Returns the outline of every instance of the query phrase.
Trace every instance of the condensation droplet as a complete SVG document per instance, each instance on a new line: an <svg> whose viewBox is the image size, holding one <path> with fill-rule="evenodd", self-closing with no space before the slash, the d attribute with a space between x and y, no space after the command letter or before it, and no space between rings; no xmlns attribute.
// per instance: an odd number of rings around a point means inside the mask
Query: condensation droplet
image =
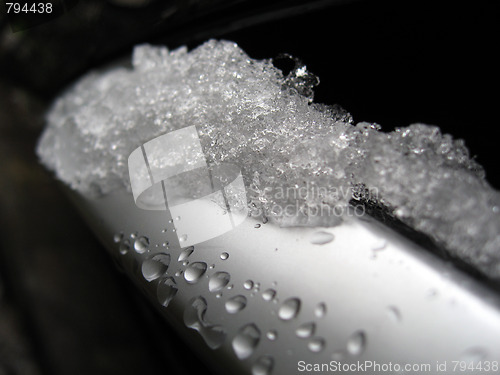
<svg viewBox="0 0 500 375"><path fill-rule="evenodd" d="M312 352L316 353L320 352L324 349L325 345L325 341L323 338L318 337L311 339L308 343L308 349Z"/></svg>
<svg viewBox="0 0 500 375"><path fill-rule="evenodd" d="M305 323L298 327L295 332L297 337L302 338L308 338L313 336L315 332L316 327L315 323L311 322L307 323Z"/></svg>
<svg viewBox="0 0 500 375"><path fill-rule="evenodd" d="M254 228L258 228L257 229L261 227L261 224L256 224L255 223Z"/></svg>
<svg viewBox="0 0 500 375"><path fill-rule="evenodd" d="M195 247L191 246L187 248L182 250L178 258L178 261L181 262L186 260L193 252Z"/></svg>
<svg viewBox="0 0 500 375"><path fill-rule="evenodd" d="M301 303L299 299L297 298L290 298L286 300L285 300L281 306L278 311L278 315L280 319L285 320L290 320L294 318L298 315L300 309Z"/></svg>
<svg viewBox="0 0 500 375"><path fill-rule="evenodd" d="M277 339L278 333L277 335L277 331L273 330L269 330L266 334L266 336L269 340L273 341Z"/></svg>
<svg viewBox="0 0 500 375"><path fill-rule="evenodd" d="M160 281L157 287L157 297L158 301L162 306L167 307L176 294L178 289L176 283L174 279L170 277L167 278Z"/></svg>
<svg viewBox="0 0 500 375"><path fill-rule="evenodd" d="M314 311L314 313L317 318L321 318L325 316L327 311L327 307L325 303L321 302L316 307Z"/></svg>
<svg viewBox="0 0 500 375"><path fill-rule="evenodd" d="M246 297L245 297L241 295L237 295L237 296L232 297L226 301L225 306L226 311L231 314L233 314L237 313L242 310L246 307L247 301Z"/></svg>
<svg viewBox="0 0 500 375"><path fill-rule="evenodd" d="M334 239L334 235L330 233L323 231L319 231L314 233L311 237L310 242L313 244L319 245L323 245L332 242Z"/></svg>
<svg viewBox="0 0 500 375"><path fill-rule="evenodd" d="M336 361L340 361L344 359L345 357L345 355L343 351L336 351L332 353L331 358L332 359Z"/></svg>
<svg viewBox="0 0 500 375"><path fill-rule="evenodd" d="M205 320L206 311L208 307L207 302L203 297L199 296L192 299L186 306L184 313L184 322L187 327L196 330L204 340L208 347L212 349L216 349L223 345L226 337L226 330L221 326L211 324Z"/></svg>
<svg viewBox="0 0 500 375"><path fill-rule="evenodd" d="M203 262L194 262L189 265L186 269L184 273L184 278L188 283L192 284L198 282L200 278L204 275L207 269L207 264Z"/></svg>
<svg viewBox="0 0 500 375"><path fill-rule="evenodd" d="M229 258L229 254L227 252L223 252L222 254L221 252L220 258L221 260L225 260Z"/></svg>
<svg viewBox="0 0 500 375"><path fill-rule="evenodd" d="M475 366L487 358L487 353L484 349L477 347L476 348L472 348L467 350L460 356L460 360L466 363L472 367L472 365Z"/></svg>
<svg viewBox="0 0 500 375"><path fill-rule="evenodd" d="M253 364L252 369L252 375L270 375L274 366L274 360L272 357L268 356L262 356Z"/></svg>
<svg viewBox="0 0 500 375"><path fill-rule="evenodd" d="M276 291L273 289L268 289L262 293L262 298L266 301L271 301L276 295Z"/></svg>
<svg viewBox="0 0 500 375"><path fill-rule="evenodd" d="M366 345L366 336L364 332L362 331L358 331L354 333L353 333L349 339L347 343L347 349L348 353L354 356L357 356L362 354L365 349Z"/></svg>
<svg viewBox="0 0 500 375"><path fill-rule="evenodd" d="M384 250L387 246L387 242L384 240L382 240L377 242L372 246L372 250L375 251L379 251Z"/></svg>
<svg viewBox="0 0 500 375"><path fill-rule="evenodd" d="M120 254L124 255L127 254L130 249L131 245L130 240L126 239L120 244L119 249Z"/></svg>
<svg viewBox="0 0 500 375"><path fill-rule="evenodd" d="M243 285L246 290L248 290L252 289L254 284L252 280L249 280L245 281Z"/></svg>
<svg viewBox="0 0 500 375"><path fill-rule="evenodd" d="M210 292L214 292L219 291L226 287L230 280L230 275L226 272L217 272L212 275L211 275L209 279L208 286Z"/></svg>
<svg viewBox="0 0 500 375"><path fill-rule="evenodd" d="M400 322L401 320L401 314L398 308L394 306L390 306L387 308L387 312L390 319L396 322Z"/></svg>
<svg viewBox="0 0 500 375"><path fill-rule="evenodd" d="M145 252L146 252L149 247L150 242L148 237L142 236L140 237L135 239L134 244L134 248L137 253L141 254Z"/></svg>
<svg viewBox="0 0 500 375"><path fill-rule="evenodd" d="M121 231L120 233L116 233L113 237L113 241L116 243L120 242L123 238L123 234Z"/></svg>
<svg viewBox="0 0 500 375"><path fill-rule="evenodd" d="M255 324L251 323L242 327L238 332L233 339L232 344L233 349L237 357L241 360L248 358L252 355L255 349L259 343L261 334L260 331Z"/></svg>
<svg viewBox="0 0 500 375"><path fill-rule="evenodd" d="M141 270L144 278L149 282L150 282L164 275L167 271L168 267L170 263L170 255L166 254L157 254L150 258L146 260L142 263Z"/></svg>

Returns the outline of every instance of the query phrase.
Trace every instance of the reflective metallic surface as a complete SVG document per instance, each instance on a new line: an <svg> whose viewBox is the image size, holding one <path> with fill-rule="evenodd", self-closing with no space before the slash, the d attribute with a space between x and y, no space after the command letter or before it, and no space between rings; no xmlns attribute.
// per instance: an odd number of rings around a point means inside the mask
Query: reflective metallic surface
<svg viewBox="0 0 500 375"><path fill-rule="evenodd" d="M270 223L264 224L249 218L233 230L192 247L181 247L172 220L167 211L145 211L136 207L131 193L121 191L96 200L72 196L89 223L116 260L199 355L221 373L287 374L312 372L318 363L325 373L350 364L381 367L367 367L349 373L457 373L460 363L484 364L500 360L500 308L498 295L455 268L370 218L351 215L341 225L331 228L280 228ZM466 373L486 373L477 369ZM345 373L354 368L343 368Z"/></svg>

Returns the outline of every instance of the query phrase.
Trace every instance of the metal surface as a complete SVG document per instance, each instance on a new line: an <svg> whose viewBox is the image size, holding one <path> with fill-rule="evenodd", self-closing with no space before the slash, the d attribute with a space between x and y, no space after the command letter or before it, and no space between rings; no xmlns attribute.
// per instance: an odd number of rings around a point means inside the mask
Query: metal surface
<svg viewBox="0 0 500 375"><path fill-rule="evenodd" d="M466 369L466 373L495 373L494 361L500 360L500 308L498 295L460 271L370 218L350 215L342 225L330 228L280 228L269 223L263 224L249 218L234 230L195 246L191 251L183 252L166 211L145 211L136 207L131 193L120 191L96 200L70 194L87 221L116 260L193 349L220 373L289 374L318 372L322 365L320 372L373 373L459 373L464 364L482 365L482 370ZM151 257L164 253L163 265L151 273ZM338 368L342 364L355 364L369 367ZM231 278L217 278L218 272L226 272ZM483 370L489 362L490 371Z"/></svg>

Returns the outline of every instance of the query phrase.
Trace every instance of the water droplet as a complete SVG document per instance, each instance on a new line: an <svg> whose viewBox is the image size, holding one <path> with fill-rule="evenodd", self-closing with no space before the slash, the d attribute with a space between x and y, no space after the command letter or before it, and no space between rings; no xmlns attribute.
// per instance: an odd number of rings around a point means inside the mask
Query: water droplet
<svg viewBox="0 0 500 375"><path fill-rule="evenodd" d="M262 356L253 364L252 369L252 375L269 375L273 372L272 371L274 365L274 361L272 357L268 356Z"/></svg>
<svg viewBox="0 0 500 375"><path fill-rule="evenodd" d="M364 332L362 331L358 331L353 334L352 334L347 343L347 349L348 353L354 356L357 356L362 354L365 348L366 344L366 336Z"/></svg>
<svg viewBox="0 0 500 375"><path fill-rule="evenodd" d="M325 345L325 341L323 338L317 337L318 338L314 338L310 341L309 342L307 346L310 351L316 353L320 352L324 349Z"/></svg>
<svg viewBox="0 0 500 375"><path fill-rule="evenodd" d="M276 291L273 289L268 289L262 293L262 298L266 301L271 301L276 295Z"/></svg>
<svg viewBox="0 0 500 375"><path fill-rule="evenodd" d="M178 261L181 262L185 260L193 253L195 247L191 246L189 248L183 249L178 258Z"/></svg>
<svg viewBox="0 0 500 375"><path fill-rule="evenodd" d="M175 275L176 277L180 277L183 273L183 271L181 270L177 270L179 271L176 271Z"/></svg>
<svg viewBox="0 0 500 375"><path fill-rule="evenodd" d="M207 345L212 349L217 349L224 343L226 336L226 332L222 326L213 325L204 320L208 306L206 300L200 296L192 299L188 304L184 312L184 322L187 327L196 330L204 340Z"/></svg>
<svg viewBox="0 0 500 375"><path fill-rule="evenodd" d="M216 272L212 276L211 275L208 283L208 287L210 292L214 292L219 291L225 287L226 287L230 280L230 275L226 272Z"/></svg>
<svg viewBox="0 0 500 375"><path fill-rule="evenodd" d="M252 280L249 280L245 281L243 285L245 289L249 290L252 289L254 284Z"/></svg>
<svg viewBox="0 0 500 375"><path fill-rule="evenodd" d="M167 307L176 294L178 289L176 283L174 279L170 277L161 280L157 288L157 297L158 301L162 306Z"/></svg>
<svg viewBox="0 0 500 375"><path fill-rule="evenodd" d="M256 224L255 223L254 228L260 228L261 226L261 224Z"/></svg>
<svg viewBox="0 0 500 375"><path fill-rule="evenodd" d="M317 305L314 311L314 313L317 318L321 318L325 316L327 311L327 307L325 303L322 302Z"/></svg>
<svg viewBox="0 0 500 375"><path fill-rule="evenodd" d="M460 360L467 363L469 365L473 365L475 366L487 358L487 354L485 350L481 348L477 347L478 348L472 348L467 350L460 356Z"/></svg>
<svg viewBox="0 0 500 375"><path fill-rule="evenodd" d="M207 269L207 264L203 262L194 262L189 265L186 269L184 273L184 278L188 283L192 284L198 282L200 278L204 275Z"/></svg>
<svg viewBox="0 0 500 375"><path fill-rule="evenodd" d="M220 259L225 260L229 258L229 254L227 252L223 252L222 254L221 252Z"/></svg>
<svg viewBox="0 0 500 375"><path fill-rule="evenodd" d="M251 323L242 327L238 332L233 339L232 344L233 349L237 357L241 360L248 358L252 355L260 340L261 335L260 331L255 324Z"/></svg>
<svg viewBox="0 0 500 375"><path fill-rule="evenodd" d="M336 351L332 353L331 358L336 361L340 361L344 359L345 355L343 351Z"/></svg>
<svg viewBox="0 0 500 375"><path fill-rule="evenodd" d="M156 254L151 258L144 261L141 268L143 276L148 282L150 282L160 277L167 272L168 267L170 263L170 256L167 254Z"/></svg>
<svg viewBox="0 0 500 375"><path fill-rule="evenodd" d="M187 266L189 263L189 261L187 260L183 261L182 264L183 266Z"/></svg>
<svg viewBox="0 0 500 375"><path fill-rule="evenodd" d="M276 340L278 335L276 330L271 330L267 332L266 335L267 338L272 341Z"/></svg>
<svg viewBox="0 0 500 375"><path fill-rule="evenodd" d="M130 240L126 239L120 244L119 249L120 254L124 255L127 254L130 249L131 245Z"/></svg>
<svg viewBox="0 0 500 375"><path fill-rule="evenodd" d="M163 230L160 232L165 233L167 232L167 228L163 228L165 229L161 229Z"/></svg>
<svg viewBox="0 0 500 375"><path fill-rule="evenodd" d="M216 298L221 298L222 297L222 293L220 292L216 294Z"/></svg>
<svg viewBox="0 0 500 375"><path fill-rule="evenodd" d="M116 243L120 242L123 238L123 234L121 231L120 233L116 233L113 237L113 241Z"/></svg>
<svg viewBox="0 0 500 375"><path fill-rule="evenodd" d="M334 235L330 233L323 231L319 231L314 233L311 237L310 242L313 244L319 245L323 245L332 242L334 239Z"/></svg>
<svg viewBox="0 0 500 375"><path fill-rule="evenodd" d="M130 237L133 239L137 238L138 234L137 232L135 233L131 233Z"/></svg>
<svg viewBox="0 0 500 375"><path fill-rule="evenodd" d="M241 295L237 295L237 296L232 297L226 301L225 306L226 311L231 314L234 314L242 310L246 307L247 301L246 297L245 297Z"/></svg>
<svg viewBox="0 0 500 375"><path fill-rule="evenodd" d="M290 320L296 317L299 312L301 303L299 299L297 298L290 298L286 300L285 300L281 307L279 308L278 315L280 319L285 320Z"/></svg>
<svg viewBox="0 0 500 375"><path fill-rule="evenodd" d="M147 251L147 250L149 246L150 242L148 238L144 236L141 236L134 241L134 248L137 253L141 254Z"/></svg>
<svg viewBox="0 0 500 375"><path fill-rule="evenodd" d="M215 268L215 264L211 264L209 267L209 269L214 269Z"/></svg>
<svg viewBox="0 0 500 375"><path fill-rule="evenodd" d="M188 237L187 234L185 234L181 236L180 235L179 240L180 242L184 242L187 241Z"/></svg>
<svg viewBox="0 0 500 375"><path fill-rule="evenodd" d="M169 244L169 242L163 242L162 245L163 247L167 247Z"/></svg>
<svg viewBox="0 0 500 375"><path fill-rule="evenodd" d="M315 323L311 322L309 323L305 323L298 327L295 332L297 337L302 338L308 338L314 335L316 327Z"/></svg>
<svg viewBox="0 0 500 375"><path fill-rule="evenodd" d="M377 242L372 246L372 250L375 251L380 251L385 249L387 245L387 242L385 240L381 240Z"/></svg>
<svg viewBox="0 0 500 375"><path fill-rule="evenodd" d="M387 308L387 312L390 319L396 322L400 322L401 320L401 314L398 308L394 306L390 306Z"/></svg>

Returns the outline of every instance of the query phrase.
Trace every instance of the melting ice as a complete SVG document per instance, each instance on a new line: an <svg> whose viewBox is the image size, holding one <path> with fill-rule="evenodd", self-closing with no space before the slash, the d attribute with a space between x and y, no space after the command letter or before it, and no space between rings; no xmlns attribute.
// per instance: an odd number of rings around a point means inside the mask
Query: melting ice
<svg viewBox="0 0 500 375"><path fill-rule="evenodd" d="M48 125L40 140L37 151L43 163L72 188L84 194L99 195L121 188L130 189L127 168L128 155L136 148L161 134L192 125L196 127L209 164L229 162L240 166L248 191L249 209L273 220L284 222L283 208L290 207L296 224L317 225L334 225L339 221L335 215L322 215L312 218L311 211L320 208L345 207L351 199L375 190L378 194L367 197L417 230L428 235L455 256L469 263L491 278L500 278L500 194L486 183L482 168L471 158L463 142L441 133L439 127L416 124L388 133L381 132L379 125L364 123L354 124L350 115L339 107L317 104L312 101L312 94L317 78L299 65L286 77L270 61L250 59L235 43L212 40L189 52L185 47L170 52L167 48L142 45L135 48L131 68L119 67L102 72L91 72L81 79L55 102L47 117Z"/></svg>

